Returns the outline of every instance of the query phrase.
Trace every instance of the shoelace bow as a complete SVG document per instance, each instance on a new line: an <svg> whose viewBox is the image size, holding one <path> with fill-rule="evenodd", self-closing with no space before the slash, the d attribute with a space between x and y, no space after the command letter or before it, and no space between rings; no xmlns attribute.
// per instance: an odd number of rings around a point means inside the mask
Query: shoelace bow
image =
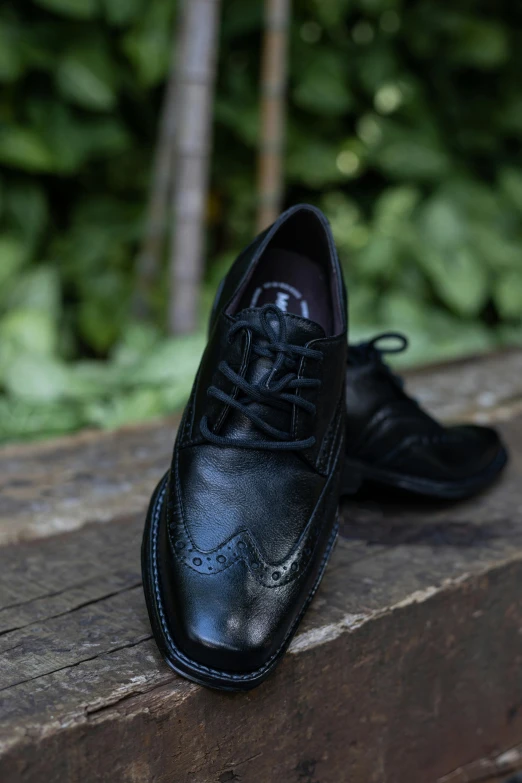
<svg viewBox="0 0 522 783"><path fill-rule="evenodd" d="M252 337L251 355L273 360L273 364L258 382L253 383L233 370L226 361L219 362L218 369L236 388L243 392L243 396L236 397L212 385L207 390L208 395L237 410L273 440L239 439L219 435L209 430L207 416L203 416L200 423L200 430L204 438L217 445L257 449L290 450L302 450L314 445L315 437L299 440L292 440L292 433L275 428L266 422L248 406L254 402L281 410L291 411L292 406L298 407L314 416L317 406L297 394L299 389L321 387L320 379L299 378L295 369L299 356L322 361L322 355L320 351L288 343L286 321L281 311L275 305L267 304L260 309L260 326L245 320L239 320L232 327L229 333L230 342L242 331L250 332ZM277 323L277 331L270 321L270 316L275 316ZM285 369L290 370L277 380L278 373Z"/></svg>
<svg viewBox="0 0 522 783"><path fill-rule="evenodd" d="M356 366L360 366L369 362L377 363L381 369L387 372L394 382L403 389L404 383L402 378L392 370L383 357L389 354L398 354L403 352L408 349L409 343L408 338L403 334L399 332L383 332L372 339L358 344L349 346L348 357L348 363ZM395 345L386 345L385 343L390 340L399 342Z"/></svg>

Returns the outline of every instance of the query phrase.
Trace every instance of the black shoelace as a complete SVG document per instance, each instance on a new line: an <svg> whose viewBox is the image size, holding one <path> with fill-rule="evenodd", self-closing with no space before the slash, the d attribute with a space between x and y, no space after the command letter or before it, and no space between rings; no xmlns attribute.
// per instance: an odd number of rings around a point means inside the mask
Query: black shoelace
<svg viewBox="0 0 522 783"><path fill-rule="evenodd" d="M385 361L383 357L388 354L396 354L401 353L407 349L409 345L408 337L399 332L383 332L369 341L349 346L348 357L348 363L354 366L360 366L371 362L378 365L380 369L386 372L395 383L403 389L404 384L403 379L391 369ZM396 345L385 345L389 341L396 341Z"/></svg>
<svg viewBox="0 0 522 783"><path fill-rule="evenodd" d="M300 450L309 448L315 444L315 437L299 440L292 440L292 433L271 426L249 407L252 402L290 412L294 405L314 416L317 406L297 394L300 389L321 387L320 379L299 378L296 370L299 356L322 361L322 353L317 350L287 343L287 326L283 314L275 305L267 304L260 309L260 326L245 320L238 320L232 327L229 333L230 342L242 331L250 332L252 337L251 355L271 359L273 364L258 382L253 383L233 370L226 361L221 361L217 369L244 395L237 397L211 385L207 391L208 395L239 411L272 440L262 440L250 438L240 439L216 434L209 429L207 417L203 416L200 423L200 430L204 438L214 444L222 446L234 446L253 449ZM276 330L270 320L271 315L276 318L278 328ZM281 378L277 377L283 370L289 370Z"/></svg>

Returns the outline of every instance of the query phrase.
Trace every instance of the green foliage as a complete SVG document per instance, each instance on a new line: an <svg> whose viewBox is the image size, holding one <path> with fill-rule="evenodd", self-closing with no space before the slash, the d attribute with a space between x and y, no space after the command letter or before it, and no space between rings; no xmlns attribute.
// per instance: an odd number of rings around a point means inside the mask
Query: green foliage
<svg viewBox="0 0 522 783"><path fill-rule="evenodd" d="M522 11L513 2L415 0L407 5L398 0L296 0L293 4L286 162L287 202L312 201L323 207L331 220L349 281L353 340L384 328L405 329L413 339L408 359L414 362L484 350L522 338L522 150L522 101L518 84L522 61ZM6 0L0 14L0 440L56 434L85 426L113 427L178 408L184 401L204 342L203 334L183 341L164 336L165 280L163 274L151 296L155 324L134 324L130 316L136 254L139 242L158 115L171 57L175 0ZM240 247L251 239L254 224L259 64L263 3L223 0L221 52L215 112L213 169L209 216L207 284L202 294L202 326L217 282Z"/></svg>

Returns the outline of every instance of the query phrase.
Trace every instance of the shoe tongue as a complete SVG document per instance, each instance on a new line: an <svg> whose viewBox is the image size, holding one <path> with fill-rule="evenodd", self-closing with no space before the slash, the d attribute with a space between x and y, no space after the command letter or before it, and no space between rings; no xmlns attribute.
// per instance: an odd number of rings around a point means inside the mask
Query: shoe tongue
<svg viewBox="0 0 522 783"><path fill-rule="evenodd" d="M304 346L309 342L316 339L325 337L325 330L317 323L301 316L294 314L280 311L286 327L286 335L285 342L295 345ZM256 326L261 327L262 320L261 318L262 308L249 308L242 311L238 314L237 319L247 321ZM268 312L267 316L269 324L278 332L279 326L277 315L273 312Z"/></svg>

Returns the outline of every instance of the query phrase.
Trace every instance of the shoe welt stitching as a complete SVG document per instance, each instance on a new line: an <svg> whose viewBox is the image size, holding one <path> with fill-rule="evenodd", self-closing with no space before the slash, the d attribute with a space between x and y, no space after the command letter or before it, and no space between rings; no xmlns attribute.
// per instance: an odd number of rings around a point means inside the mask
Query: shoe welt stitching
<svg viewBox="0 0 522 783"><path fill-rule="evenodd" d="M170 634L164 614L159 586L159 578L157 562L157 547L158 525L161 507L166 492L166 476L162 488L156 499L152 517L152 540L153 546L152 550L154 591L162 628L166 638L178 657L196 671L217 675L224 680L237 681L250 681L267 672L274 662L278 658L298 626L304 614L320 583L338 533L338 520L336 520L320 565L318 576L309 594L298 617L288 632L279 648L263 666L253 672L242 674L238 674L217 670L195 662L183 654L176 646Z"/></svg>

